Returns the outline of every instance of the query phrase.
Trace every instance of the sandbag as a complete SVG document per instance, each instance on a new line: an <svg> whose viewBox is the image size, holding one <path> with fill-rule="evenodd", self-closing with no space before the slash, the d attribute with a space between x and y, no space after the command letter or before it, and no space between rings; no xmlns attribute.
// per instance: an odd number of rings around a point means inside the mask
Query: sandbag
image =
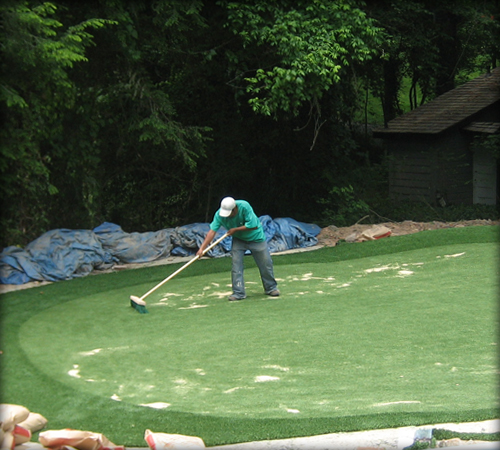
<svg viewBox="0 0 500 450"><path fill-rule="evenodd" d="M58 449L65 446L70 446L80 450L110 450L114 449L119 450L124 450L124 446L117 446L101 434L88 431L75 430L71 429L62 429L60 430L48 430L39 434L39 442L45 447L49 447L53 449Z"/></svg>
<svg viewBox="0 0 500 450"><path fill-rule="evenodd" d="M43 416L41 414L30 412L28 418L24 421L19 423L18 425L28 430L32 433L39 431L45 427L47 423L47 419Z"/></svg>
<svg viewBox="0 0 500 450"><path fill-rule="evenodd" d="M26 408L22 406L18 405L10 404L0 404L0 421L3 431L13 431L14 427L28 418L30 411Z"/></svg>
<svg viewBox="0 0 500 450"><path fill-rule="evenodd" d="M37 442L31 442L31 441L23 444L17 445L15 446L15 450L46 450L46 447ZM66 449L70 449L67 446Z"/></svg>
<svg viewBox="0 0 500 450"><path fill-rule="evenodd" d="M32 435L31 431L17 424L14 428L13 433L14 437L15 445L23 444L30 441Z"/></svg>
<svg viewBox="0 0 500 450"><path fill-rule="evenodd" d="M174 449L184 450L185 449L195 449L206 448L203 440L199 437L182 435L178 434L173 434L153 432L148 429L145 432L144 438L151 450Z"/></svg>
<svg viewBox="0 0 500 450"><path fill-rule="evenodd" d="M391 236L391 230L383 225L376 225L362 232L356 240L359 242L371 240L375 240Z"/></svg>
<svg viewBox="0 0 500 450"><path fill-rule="evenodd" d="M13 450L15 446L15 444L14 435L12 431L2 431L3 435L0 444L0 450Z"/></svg>

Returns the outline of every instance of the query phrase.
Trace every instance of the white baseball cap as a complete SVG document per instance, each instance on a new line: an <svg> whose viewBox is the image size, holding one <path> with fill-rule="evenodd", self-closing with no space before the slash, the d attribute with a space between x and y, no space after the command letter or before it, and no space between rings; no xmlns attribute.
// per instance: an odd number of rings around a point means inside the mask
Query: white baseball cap
<svg viewBox="0 0 500 450"><path fill-rule="evenodd" d="M219 215L222 217L228 217L236 206L236 203L233 197L225 197L221 202L220 210L219 211Z"/></svg>

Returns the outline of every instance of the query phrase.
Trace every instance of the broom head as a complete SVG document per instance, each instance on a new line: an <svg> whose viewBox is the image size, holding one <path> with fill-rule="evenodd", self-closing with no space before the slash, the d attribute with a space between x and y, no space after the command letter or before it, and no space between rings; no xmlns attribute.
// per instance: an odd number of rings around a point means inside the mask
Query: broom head
<svg viewBox="0 0 500 450"><path fill-rule="evenodd" d="M140 313L143 314L148 312L146 308L146 302L138 297L136 296L130 296L131 304L131 306L135 309Z"/></svg>

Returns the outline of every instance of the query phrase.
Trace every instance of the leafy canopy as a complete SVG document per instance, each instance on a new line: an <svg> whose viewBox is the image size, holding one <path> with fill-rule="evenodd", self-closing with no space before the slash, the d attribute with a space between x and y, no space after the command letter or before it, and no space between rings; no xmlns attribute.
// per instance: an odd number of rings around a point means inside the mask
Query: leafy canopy
<svg viewBox="0 0 500 450"><path fill-rule="evenodd" d="M113 22L102 19L90 19L66 28L55 17L57 9L55 5L47 2L32 7L26 2L15 2L0 7L1 19L0 36L2 55L2 68L0 76L0 110L4 118L4 125L0 132L0 190L2 198L2 229L9 229L15 223L20 233L29 233L31 228L43 229L46 214L42 205L45 196L56 194L59 190L50 181L50 168L51 156L45 150L51 147L51 140L61 131L63 114L75 104L76 88L68 72L75 64L86 61L85 50L92 42L92 35L86 30L100 28Z"/></svg>
<svg viewBox="0 0 500 450"><path fill-rule="evenodd" d="M249 5L238 2L227 2L230 25L242 39L245 46L256 45L262 50L262 57L253 75L245 78L247 85L247 92L251 95L250 103L254 111L269 116L279 111L290 112L296 115L304 102L314 102L321 98L325 91L341 81L342 73L354 64L361 63L371 59L380 52L379 45L382 41L381 30L352 0L334 0L296 1L284 0L271 2L260 0Z"/></svg>

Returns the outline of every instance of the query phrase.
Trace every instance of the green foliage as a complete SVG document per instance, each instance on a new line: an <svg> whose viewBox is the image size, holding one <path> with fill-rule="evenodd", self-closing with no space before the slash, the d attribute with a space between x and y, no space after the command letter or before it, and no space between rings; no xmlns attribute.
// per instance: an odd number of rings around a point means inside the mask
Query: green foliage
<svg viewBox="0 0 500 450"><path fill-rule="evenodd" d="M397 222L408 220L420 222L430 222L434 221L449 222L456 222L466 220L498 220L500 217L500 210L498 206L476 204L478 205L448 205L444 207L436 207L424 202L414 202L406 201L404 202L388 202L384 205L380 205L375 211L379 220L384 217L389 220Z"/></svg>
<svg viewBox="0 0 500 450"><path fill-rule="evenodd" d="M426 439L418 439L410 446L404 448L404 450L416 450L432 448L437 448L438 441L457 438L463 441L468 441L473 440L478 441L497 442L500 438L500 433L465 433L442 429L432 429L432 438L428 440Z"/></svg>
<svg viewBox="0 0 500 450"><path fill-rule="evenodd" d="M329 192L329 196L325 199L320 199L319 204L324 206L322 222L333 224L339 227L348 226L357 222L365 216L369 214L370 210L369 205L356 196L354 189L351 185L341 187L333 187Z"/></svg>
<svg viewBox="0 0 500 450"><path fill-rule="evenodd" d="M434 448L433 445L433 441L431 440L421 440L417 439L412 445L404 448L404 450L422 450L430 448Z"/></svg>
<svg viewBox="0 0 500 450"><path fill-rule="evenodd" d="M495 158L500 159L500 134L490 134L480 135L474 138L474 140L471 145L471 150L476 151L480 149L485 150Z"/></svg>
<svg viewBox="0 0 500 450"><path fill-rule="evenodd" d="M385 123L403 112L401 105L401 85L404 78L410 81L408 100L412 109L453 88L459 83L471 78L475 72L483 73L497 66L500 53L498 36L499 32L498 7L495 1L473 2L468 0L435 2L431 1L383 0L368 6L368 15L376 21L376 25L382 28L384 38L383 49L384 55L383 64L370 65L369 86L375 96L379 97L383 106Z"/></svg>
<svg viewBox="0 0 500 450"><path fill-rule="evenodd" d="M66 110L75 103L76 89L67 72L76 64L85 61L85 48L91 44L91 36L87 30L101 28L111 22L97 19L90 19L66 28L55 17L58 8L52 3L44 3L31 7L27 1L1 7L2 23L2 69L0 77L0 111L5 120L0 135L1 144L0 189L2 200L2 212L1 225L4 232L3 237L8 244L21 244L43 232L48 222L47 207L48 199L60 192L50 178L51 151L52 141L61 131L61 121Z"/></svg>
<svg viewBox="0 0 500 450"><path fill-rule="evenodd" d="M203 26L198 14L203 2L156 2L152 11L138 3L132 8L110 1L102 3L102 7L70 4L45 3L31 7L28 1L2 7L4 67L0 81L3 114L7 119L6 127L2 130L1 163L3 209L4 245L25 244L50 227L90 228L111 216L137 227L160 227L173 212L162 214L163 220L135 223L115 214L112 198L121 196L122 185L115 183L133 173L133 184L139 188L130 198L139 199L142 209L149 207L147 217L151 220L164 198L175 198L185 186L177 186L179 172L193 173L199 158L204 157L204 146L210 127L185 125L175 118L176 111L169 94L170 78L179 78L168 55L185 41L178 39L178 31L188 32L191 22ZM146 204L142 199L140 186L156 187L156 192ZM110 199L102 199L107 186L113 186ZM134 208L135 201L124 207L125 215ZM169 76L157 78L159 68ZM159 61L157 48L164 52ZM146 39L139 41L139 31ZM158 69L147 71L157 63Z"/></svg>
<svg viewBox="0 0 500 450"><path fill-rule="evenodd" d="M266 115L273 115L280 111L288 112L297 115L300 108L304 103L313 103L341 80L343 72L356 63L363 63L373 58L378 52L379 36L380 30L353 1L346 0L333 2L328 0L311 2L272 2L260 1L250 5L228 2L229 18L232 28L242 39L245 46L253 44L258 46L266 56L260 63L261 67L256 70L254 76L245 78L250 99L250 104L255 112Z"/></svg>
<svg viewBox="0 0 500 450"><path fill-rule="evenodd" d="M465 441L473 440L480 441L487 441L491 442L500 441L500 432L488 433L473 433L459 432L442 429L437 428L433 430L433 437L437 440L445 440L449 439L458 438Z"/></svg>
<svg viewBox="0 0 500 450"><path fill-rule="evenodd" d="M499 23L495 1L423 1L287 0L244 2L197 0L157 0L153 2L121 2L114 0L91 2L8 0L1 5L0 112L4 123L0 133L0 191L2 202L3 245L23 245L51 227L91 228L103 221L115 221L132 232L209 220L222 196L230 194L250 200L259 213L315 221L336 217L343 221L359 221L367 207L391 218L390 211L384 210L387 187L380 151L356 130L355 123L381 117L380 102L385 118L430 99L445 80L460 81L497 64ZM494 137L484 144L495 150ZM353 191L341 191L352 185Z"/></svg>

